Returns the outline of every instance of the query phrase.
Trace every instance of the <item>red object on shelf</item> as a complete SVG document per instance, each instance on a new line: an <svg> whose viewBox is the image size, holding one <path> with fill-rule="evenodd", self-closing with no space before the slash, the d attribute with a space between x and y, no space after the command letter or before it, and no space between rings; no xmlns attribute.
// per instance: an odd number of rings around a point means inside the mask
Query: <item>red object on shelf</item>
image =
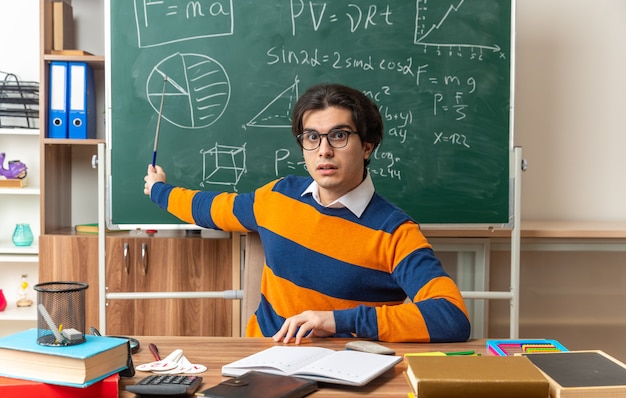
<svg viewBox="0 0 626 398"><path fill-rule="evenodd" d="M6 297L4 295L2 289L0 289L0 311L4 311L6 309L7 305Z"/></svg>

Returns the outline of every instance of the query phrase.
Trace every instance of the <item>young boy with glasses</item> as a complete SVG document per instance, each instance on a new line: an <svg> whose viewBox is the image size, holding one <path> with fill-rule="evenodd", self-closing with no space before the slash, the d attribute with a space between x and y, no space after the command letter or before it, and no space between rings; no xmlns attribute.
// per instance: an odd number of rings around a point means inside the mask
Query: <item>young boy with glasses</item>
<svg viewBox="0 0 626 398"><path fill-rule="evenodd" d="M273 181L248 194L223 193L189 190L167 184L163 168L149 165L143 192L160 206L184 221L209 228L238 232L258 231L263 244L265 256L259 307L247 324L246 336L271 336L277 341L301 343L304 337L355 337L391 342L450 342L467 340L470 334L470 325L466 308L458 288L442 267L416 222L403 211L377 194L367 169L371 154L383 139L383 124L377 105L360 91L338 84L321 84L312 87L300 97L294 108L292 131L302 149L309 177L289 176Z"/></svg>

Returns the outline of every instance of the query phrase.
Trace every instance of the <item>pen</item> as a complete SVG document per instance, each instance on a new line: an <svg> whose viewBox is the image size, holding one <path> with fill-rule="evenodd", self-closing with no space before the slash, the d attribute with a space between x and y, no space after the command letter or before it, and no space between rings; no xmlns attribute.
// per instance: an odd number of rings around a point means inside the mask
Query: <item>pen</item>
<svg viewBox="0 0 626 398"><path fill-rule="evenodd" d="M149 348L154 358L158 361L162 360L161 359L157 346L153 343L149 343Z"/></svg>
<svg viewBox="0 0 626 398"><path fill-rule="evenodd" d="M448 356L452 356L469 355L473 355L476 353L473 351L459 351L457 352L446 352L445 355Z"/></svg>
<svg viewBox="0 0 626 398"><path fill-rule="evenodd" d="M158 144L158 140L160 128L161 119L164 100L164 94L166 86L167 80L167 76L164 76L164 81L162 94L160 106L158 115L157 124L154 143L152 163L152 166L155 167L156 163L157 150Z"/></svg>

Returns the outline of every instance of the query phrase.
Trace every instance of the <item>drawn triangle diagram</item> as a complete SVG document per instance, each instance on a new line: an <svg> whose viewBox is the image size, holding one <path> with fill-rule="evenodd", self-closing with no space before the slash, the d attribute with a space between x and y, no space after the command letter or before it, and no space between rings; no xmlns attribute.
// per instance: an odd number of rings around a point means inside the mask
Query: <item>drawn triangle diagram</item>
<svg viewBox="0 0 626 398"><path fill-rule="evenodd" d="M268 128L290 128L292 120L292 110L298 98L298 85L299 81L296 76L294 83L288 87L276 97L245 125L249 127Z"/></svg>
<svg viewBox="0 0 626 398"><path fill-rule="evenodd" d="M478 23L486 24L495 23L499 21L485 21L481 6L475 6L468 2L464 4L466 0L453 0L448 7L442 6L435 11L433 6L427 9L418 5L416 19L415 44L442 47L469 47L485 49L494 51L500 51L500 46L486 38L483 30ZM420 26L419 21L423 21Z"/></svg>

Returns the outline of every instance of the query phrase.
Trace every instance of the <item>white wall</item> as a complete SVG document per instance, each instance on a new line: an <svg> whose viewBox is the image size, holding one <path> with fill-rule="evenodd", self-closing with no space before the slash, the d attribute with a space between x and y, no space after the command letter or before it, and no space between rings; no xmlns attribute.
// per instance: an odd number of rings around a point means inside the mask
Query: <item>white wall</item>
<svg viewBox="0 0 626 398"><path fill-rule="evenodd" d="M0 0L0 73L0 80L5 78L4 73L13 73L22 81L39 81L39 0ZM15 305L18 295L18 288L21 283L21 273L27 274L30 286L28 294L30 299L36 300L36 293L32 288L38 281L38 266L36 256L34 261L0 261L0 286L9 304L5 312L0 313L0 335L10 334L31 327L36 327L36 316L33 307L17 311ZM36 237L39 232L39 195L0 195L0 206L4 206L5 210L0 216L0 252L4 252L10 245L10 239L16 222L29 222ZM8 159L18 159L27 163L29 186L39 186L39 141L37 135L22 136L0 135L0 151L6 152Z"/></svg>
<svg viewBox="0 0 626 398"><path fill-rule="evenodd" d="M32 81L39 81L39 0L0 0L0 71L16 74L21 80Z"/></svg>
<svg viewBox="0 0 626 398"><path fill-rule="evenodd" d="M515 128L515 144L523 147L523 156L530 164L522 179L522 220L594 221L626 221L626 120L626 0L517 0Z"/></svg>

